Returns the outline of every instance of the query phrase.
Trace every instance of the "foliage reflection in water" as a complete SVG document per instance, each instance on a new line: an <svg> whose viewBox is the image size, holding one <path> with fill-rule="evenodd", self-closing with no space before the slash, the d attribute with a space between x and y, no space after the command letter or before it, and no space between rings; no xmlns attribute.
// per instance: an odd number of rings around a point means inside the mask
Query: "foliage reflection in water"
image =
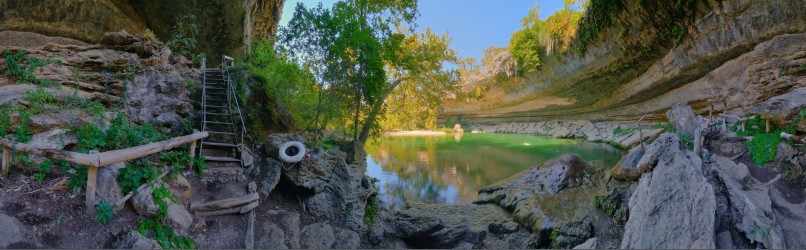
<svg viewBox="0 0 806 250"><path fill-rule="evenodd" d="M387 136L367 144L367 175L381 180L376 185L380 190L380 197L388 208L398 209L404 206L406 201L452 204L470 203L478 198L477 192L481 188L507 178L523 170L563 154L576 154L599 168L611 167L619 160L623 152L605 144L527 135L499 134L476 134L454 135L449 134L442 136Z"/></svg>

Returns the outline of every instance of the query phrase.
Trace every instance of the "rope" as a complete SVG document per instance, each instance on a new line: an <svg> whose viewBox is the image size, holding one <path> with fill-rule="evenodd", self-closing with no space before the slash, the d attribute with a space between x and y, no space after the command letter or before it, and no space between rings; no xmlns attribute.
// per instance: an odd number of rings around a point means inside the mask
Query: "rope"
<svg viewBox="0 0 806 250"><path fill-rule="evenodd" d="M283 169L287 171L291 169L299 163L302 161L299 161L295 163L293 163L290 167L286 168L284 162L280 161Z"/></svg>

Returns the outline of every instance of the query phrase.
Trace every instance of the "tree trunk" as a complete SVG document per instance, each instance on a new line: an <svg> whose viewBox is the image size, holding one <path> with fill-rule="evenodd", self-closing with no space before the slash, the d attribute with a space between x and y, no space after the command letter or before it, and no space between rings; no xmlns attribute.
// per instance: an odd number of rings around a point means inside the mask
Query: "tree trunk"
<svg viewBox="0 0 806 250"><path fill-rule="evenodd" d="M394 89L400 84L401 80L397 80L392 84L384 94L373 106L363 126L359 137L357 141L361 146L362 149L368 138L371 127L373 126L376 118L384 104L385 100Z"/></svg>
<svg viewBox="0 0 806 250"><path fill-rule="evenodd" d="M314 144L318 143L320 130L319 129L319 119L321 112L322 98L322 94L323 90L324 89L320 88L318 96L317 112L315 116L314 123Z"/></svg>

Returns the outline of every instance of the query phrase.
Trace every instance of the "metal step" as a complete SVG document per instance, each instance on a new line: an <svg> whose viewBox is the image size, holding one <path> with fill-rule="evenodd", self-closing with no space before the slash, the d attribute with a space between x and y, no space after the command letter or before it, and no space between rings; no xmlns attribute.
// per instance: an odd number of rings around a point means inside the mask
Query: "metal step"
<svg viewBox="0 0 806 250"><path fill-rule="evenodd" d="M215 115L226 116L230 116L230 114L226 113L217 113L209 112L205 114L208 115Z"/></svg>
<svg viewBox="0 0 806 250"><path fill-rule="evenodd" d="M209 121L205 121L205 123L218 124L228 125L232 125L232 123L230 122L221 122Z"/></svg>
<svg viewBox="0 0 806 250"><path fill-rule="evenodd" d="M208 132L210 134L214 134L229 135L234 136L235 134L230 132L226 132L212 131L207 130L206 132Z"/></svg>
<svg viewBox="0 0 806 250"><path fill-rule="evenodd" d="M230 157L212 156L206 156L205 154L205 160L209 161L226 162L241 162L241 160L239 159L234 158Z"/></svg>
<svg viewBox="0 0 806 250"><path fill-rule="evenodd" d="M202 105L204 106L214 108L230 108L226 106L222 106L208 105Z"/></svg>
<svg viewBox="0 0 806 250"><path fill-rule="evenodd" d="M223 147L237 148L238 146L234 144L227 143L211 142L206 142L206 141L201 144L208 146Z"/></svg>
<svg viewBox="0 0 806 250"><path fill-rule="evenodd" d="M226 90L226 88L222 88L210 87L206 87L206 89L213 90Z"/></svg>

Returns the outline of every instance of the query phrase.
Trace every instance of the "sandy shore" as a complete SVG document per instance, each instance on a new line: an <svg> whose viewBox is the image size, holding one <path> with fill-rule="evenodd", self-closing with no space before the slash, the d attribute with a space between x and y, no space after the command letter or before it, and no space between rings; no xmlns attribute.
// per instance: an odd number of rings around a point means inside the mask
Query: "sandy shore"
<svg viewBox="0 0 806 250"><path fill-rule="evenodd" d="M439 136L448 134L448 133L441 131L418 130L413 130L415 131L403 131L389 132L385 133L385 135L394 136Z"/></svg>

